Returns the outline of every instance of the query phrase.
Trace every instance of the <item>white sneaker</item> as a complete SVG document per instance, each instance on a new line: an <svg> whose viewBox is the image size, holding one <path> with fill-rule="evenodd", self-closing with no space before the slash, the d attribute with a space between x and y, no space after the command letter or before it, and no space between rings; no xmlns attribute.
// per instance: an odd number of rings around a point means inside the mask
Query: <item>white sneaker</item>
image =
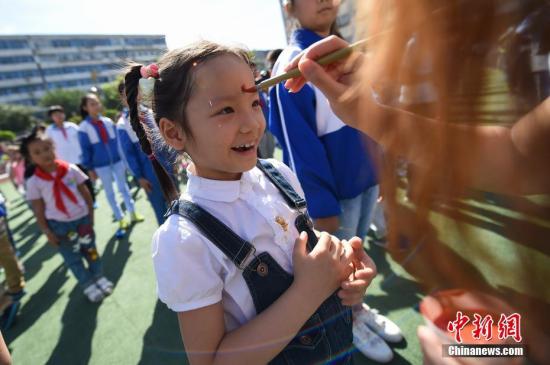
<svg viewBox="0 0 550 365"><path fill-rule="evenodd" d="M114 286L112 282L107 279L106 277L102 276L96 282L96 284L106 296L112 294Z"/></svg>
<svg viewBox="0 0 550 365"><path fill-rule="evenodd" d="M395 343L399 343L403 338L402 332L396 324L386 317L378 313L378 310L371 308L364 303L361 310L354 310L353 312L354 322L360 322L364 323L378 335L388 342Z"/></svg>
<svg viewBox="0 0 550 365"><path fill-rule="evenodd" d="M391 349L383 339L374 332L363 322L353 322L353 343L355 346L363 355L372 360L381 363L387 363L393 359L393 353Z"/></svg>
<svg viewBox="0 0 550 365"><path fill-rule="evenodd" d="M95 284L92 284L85 289L84 288L84 293L89 300L94 303L100 302L104 298L104 294L100 288Z"/></svg>

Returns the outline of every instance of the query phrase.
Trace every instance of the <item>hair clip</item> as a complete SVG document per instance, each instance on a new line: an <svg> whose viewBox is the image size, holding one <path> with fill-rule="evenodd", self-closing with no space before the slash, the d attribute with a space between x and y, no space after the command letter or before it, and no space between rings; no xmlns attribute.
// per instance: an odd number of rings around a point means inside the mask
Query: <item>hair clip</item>
<svg viewBox="0 0 550 365"><path fill-rule="evenodd" d="M159 77L159 71L158 65L153 63L147 66L142 66L140 70L140 75L141 73L142 78L146 78L152 77L156 79L160 78Z"/></svg>

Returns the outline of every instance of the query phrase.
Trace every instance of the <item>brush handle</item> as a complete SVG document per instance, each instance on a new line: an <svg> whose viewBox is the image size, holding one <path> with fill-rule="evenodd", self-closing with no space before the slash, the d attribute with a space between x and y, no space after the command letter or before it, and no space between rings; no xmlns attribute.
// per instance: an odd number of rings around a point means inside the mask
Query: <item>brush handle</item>
<svg viewBox="0 0 550 365"><path fill-rule="evenodd" d="M355 49L360 47L367 43L367 39L365 39L354 43L348 46L328 54L315 61L320 65L324 66L328 65L337 61L345 58L349 56ZM259 90L266 89L279 83L283 81L301 76L301 72L297 67L287 72L278 76L271 78L260 83L255 87Z"/></svg>

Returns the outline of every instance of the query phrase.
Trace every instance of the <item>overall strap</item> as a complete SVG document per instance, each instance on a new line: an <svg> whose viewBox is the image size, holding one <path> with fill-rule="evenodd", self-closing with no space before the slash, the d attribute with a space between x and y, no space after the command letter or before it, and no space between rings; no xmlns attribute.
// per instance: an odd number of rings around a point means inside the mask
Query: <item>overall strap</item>
<svg viewBox="0 0 550 365"><path fill-rule="evenodd" d="M317 237L313 229L313 224L309 215L306 209L308 207L305 199L299 196L282 174L270 163L268 161L259 159L257 163L257 167L264 172L264 173L269 179L278 189L283 196L285 200L290 207L299 211L300 213L296 218L295 225L299 233L305 230L308 234L308 241L307 246L310 251L314 248L317 243Z"/></svg>
<svg viewBox="0 0 550 365"><path fill-rule="evenodd" d="M173 214L177 214L191 221L201 232L204 235L225 254L239 269L244 270L248 258L252 255L254 255L256 250L254 246L234 233L230 228L198 205L188 200L174 200L165 216L167 217Z"/></svg>
<svg viewBox="0 0 550 365"><path fill-rule="evenodd" d="M270 163L266 160L259 159L257 163L257 167L264 172L264 173L269 179L279 190L282 194L286 201L289 206L295 209L300 210L304 210L307 206L306 200L298 195L291 185L277 169Z"/></svg>

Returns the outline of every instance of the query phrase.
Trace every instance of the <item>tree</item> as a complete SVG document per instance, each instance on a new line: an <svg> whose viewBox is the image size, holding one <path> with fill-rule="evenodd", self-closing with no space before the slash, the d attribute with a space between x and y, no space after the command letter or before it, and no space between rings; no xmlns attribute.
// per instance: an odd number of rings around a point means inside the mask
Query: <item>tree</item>
<svg viewBox="0 0 550 365"><path fill-rule="evenodd" d="M40 101L40 105L47 107L53 105L61 105L65 110L65 112L68 119L76 115L80 115L80 104L82 96L85 95L85 92L81 90L76 90L57 89L49 91L44 95Z"/></svg>
<svg viewBox="0 0 550 365"><path fill-rule="evenodd" d="M0 104L0 130L6 130L11 131L17 134L27 131L39 122L39 120L33 116L33 110L28 107L18 105Z"/></svg>
<svg viewBox="0 0 550 365"><path fill-rule="evenodd" d="M118 90L118 86L122 79L122 75L115 80L111 82L101 85L102 95L102 99L103 105L105 110L112 109L116 110L120 110L122 107L120 96Z"/></svg>
<svg viewBox="0 0 550 365"><path fill-rule="evenodd" d="M16 135L14 132L6 130L0 130L0 142L8 141L11 142L15 140L16 136Z"/></svg>

